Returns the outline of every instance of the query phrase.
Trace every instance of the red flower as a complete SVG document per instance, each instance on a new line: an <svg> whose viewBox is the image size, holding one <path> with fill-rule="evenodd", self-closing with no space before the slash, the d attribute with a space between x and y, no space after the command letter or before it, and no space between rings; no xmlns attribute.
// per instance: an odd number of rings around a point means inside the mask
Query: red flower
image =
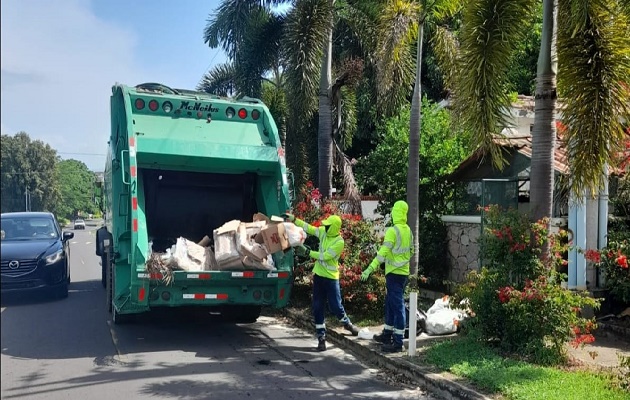
<svg viewBox="0 0 630 400"><path fill-rule="evenodd" d="M596 250L595 250L590 249L586 251L584 255L586 259L595 263L600 263L601 261L601 254Z"/></svg>
<svg viewBox="0 0 630 400"><path fill-rule="evenodd" d="M627 269L628 269L628 265L627 258L625 255L621 255L621 253L616 259L617 264L622 268Z"/></svg>

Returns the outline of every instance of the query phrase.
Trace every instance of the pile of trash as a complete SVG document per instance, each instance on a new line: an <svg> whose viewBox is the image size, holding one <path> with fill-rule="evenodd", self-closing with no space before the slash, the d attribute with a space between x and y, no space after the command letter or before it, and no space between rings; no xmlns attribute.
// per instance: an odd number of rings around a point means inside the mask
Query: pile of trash
<svg viewBox="0 0 630 400"><path fill-rule="evenodd" d="M303 244L306 238L306 234L303 229L290 222L285 222L282 218L275 216L269 218L260 212L253 216L252 222L243 222L239 220L231 220L214 230L212 240L207 236L197 243L182 237L178 238L175 244L162 253L153 253L151 241L149 245L150 255L147 262L147 272L162 274L165 282L172 281L172 270L183 270L188 272L209 271L217 271L260 270L275 271L276 267L272 255Z"/></svg>

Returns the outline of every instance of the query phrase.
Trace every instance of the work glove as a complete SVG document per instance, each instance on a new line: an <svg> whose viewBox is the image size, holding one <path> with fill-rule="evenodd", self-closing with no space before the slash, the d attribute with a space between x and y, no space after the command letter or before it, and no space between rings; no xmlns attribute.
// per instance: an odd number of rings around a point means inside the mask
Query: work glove
<svg viewBox="0 0 630 400"><path fill-rule="evenodd" d="M295 217L294 215L289 213L286 213L282 215L285 219L291 222L293 222L295 221Z"/></svg>
<svg viewBox="0 0 630 400"><path fill-rule="evenodd" d="M361 281L367 281L369 277L374 270L374 267L370 265L366 269L362 274L361 277Z"/></svg>
<svg viewBox="0 0 630 400"><path fill-rule="evenodd" d="M295 248L295 253L299 256L306 256L310 253L310 249L306 246L305 245L301 245L296 247Z"/></svg>

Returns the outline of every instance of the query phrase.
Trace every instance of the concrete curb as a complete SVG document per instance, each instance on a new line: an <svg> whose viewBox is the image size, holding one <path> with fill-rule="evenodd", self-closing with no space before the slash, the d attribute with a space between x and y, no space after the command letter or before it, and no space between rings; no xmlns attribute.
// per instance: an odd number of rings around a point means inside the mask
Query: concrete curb
<svg viewBox="0 0 630 400"><path fill-rule="evenodd" d="M332 329L327 329L327 339L340 347L345 348L385 369L401 374L426 388L429 392L447 400L473 399L478 400L491 400L492 398L482 394L473 389L458 382L458 377L448 373L435 373L423 367L405 360L402 355L386 355L341 334ZM312 331L314 328L310 318L289 308L285 308L281 312L300 328Z"/></svg>

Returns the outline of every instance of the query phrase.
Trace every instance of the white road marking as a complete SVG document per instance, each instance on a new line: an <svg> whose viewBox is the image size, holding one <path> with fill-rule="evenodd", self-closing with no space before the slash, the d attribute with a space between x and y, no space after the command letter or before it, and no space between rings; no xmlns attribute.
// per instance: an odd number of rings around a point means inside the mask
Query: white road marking
<svg viewBox="0 0 630 400"><path fill-rule="evenodd" d="M85 263L82 257L81 260L81 261L84 266L85 264Z"/></svg>
<svg viewBox="0 0 630 400"><path fill-rule="evenodd" d="M89 241L84 244L88 245L92 243L92 242Z"/></svg>
<svg viewBox="0 0 630 400"><path fill-rule="evenodd" d="M76 244L79 242L75 241L72 241L71 244Z"/></svg>

